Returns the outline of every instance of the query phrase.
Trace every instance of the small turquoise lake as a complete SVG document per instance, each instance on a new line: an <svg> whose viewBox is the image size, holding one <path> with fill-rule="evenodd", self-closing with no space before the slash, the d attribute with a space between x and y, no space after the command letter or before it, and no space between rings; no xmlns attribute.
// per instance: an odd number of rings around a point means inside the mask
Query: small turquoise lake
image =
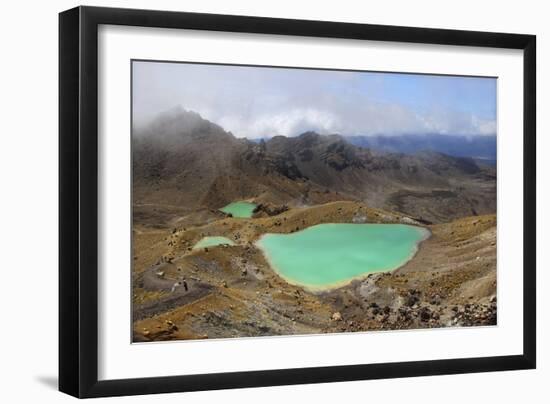
<svg viewBox="0 0 550 404"><path fill-rule="evenodd" d="M233 241L228 238L220 236L206 236L208 237L204 237L198 242L194 245L193 249L197 249L207 247L211 247L221 245L236 245Z"/></svg>
<svg viewBox="0 0 550 404"><path fill-rule="evenodd" d="M371 273L389 271L400 267L413 257L417 250L420 242L428 237L430 233L427 229L415 226L400 224L322 224L310 227L298 232L287 234L265 234L255 244L262 249L272 268L289 282L313 289L327 289L345 284L353 279Z"/></svg>
<svg viewBox="0 0 550 404"><path fill-rule="evenodd" d="M234 217L241 218L248 218L252 217L254 210L257 205L253 203L242 201L238 202L232 202L219 210L225 213L230 214Z"/></svg>

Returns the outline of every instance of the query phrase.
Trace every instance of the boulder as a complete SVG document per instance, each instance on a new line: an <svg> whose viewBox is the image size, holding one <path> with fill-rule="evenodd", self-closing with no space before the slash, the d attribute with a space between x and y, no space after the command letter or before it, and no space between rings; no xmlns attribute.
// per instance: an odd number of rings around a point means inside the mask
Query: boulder
<svg viewBox="0 0 550 404"><path fill-rule="evenodd" d="M425 307L421 310L420 315L420 319L423 321L428 321L431 319L432 315L431 311L426 307Z"/></svg>

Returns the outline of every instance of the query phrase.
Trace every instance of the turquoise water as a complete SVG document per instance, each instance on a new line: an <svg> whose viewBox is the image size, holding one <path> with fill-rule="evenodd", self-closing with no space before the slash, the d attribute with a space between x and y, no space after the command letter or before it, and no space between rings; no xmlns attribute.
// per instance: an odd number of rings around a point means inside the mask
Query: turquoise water
<svg viewBox="0 0 550 404"><path fill-rule="evenodd" d="M292 234L266 234L255 243L261 248L273 269L288 281L313 289L323 289L341 285L365 274L392 270L401 266L415 254L419 242L428 237L429 231L420 227L398 224L320 224Z"/></svg>
<svg viewBox="0 0 550 404"><path fill-rule="evenodd" d="M233 217L244 218L248 218L252 217L253 212L257 205L253 203L240 201L242 202L232 202L219 210L223 212L232 214Z"/></svg>
<svg viewBox="0 0 550 404"><path fill-rule="evenodd" d="M193 248L193 249L197 249L207 247L211 247L221 245L236 245L233 241L228 238L220 236L209 236L207 237L203 237Z"/></svg>

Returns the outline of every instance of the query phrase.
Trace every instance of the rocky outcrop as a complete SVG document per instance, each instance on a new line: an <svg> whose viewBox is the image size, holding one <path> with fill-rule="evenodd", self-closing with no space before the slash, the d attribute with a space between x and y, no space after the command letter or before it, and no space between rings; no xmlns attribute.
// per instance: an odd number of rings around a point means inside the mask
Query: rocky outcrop
<svg viewBox="0 0 550 404"><path fill-rule="evenodd" d="M190 111L176 109L161 116L148 126L135 131L133 139L133 191L136 204L161 204L165 206L182 206L186 209L208 208L215 209L234 200L258 198L258 203L305 204L342 200L363 200L371 206L389 210L397 210L422 221L438 222L466 215L492 213L496 207L494 170L479 167L472 159L451 157L440 153L425 152L414 155L376 152L350 144L345 137L307 132L292 138L277 136L259 143L237 138L219 126Z"/></svg>

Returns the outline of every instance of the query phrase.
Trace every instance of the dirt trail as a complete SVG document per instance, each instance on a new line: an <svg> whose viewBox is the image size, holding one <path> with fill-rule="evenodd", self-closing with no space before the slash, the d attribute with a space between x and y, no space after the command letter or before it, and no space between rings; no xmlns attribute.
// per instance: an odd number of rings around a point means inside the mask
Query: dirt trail
<svg viewBox="0 0 550 404"><path fill-rule="evenodd" d="M171 264L167 263L161 263L151 267L142 273L140 277L143 289L150 291L163 291L169 294L155 300L146 302L133 307L133 321L151 317L157 314L165 312L174 308L188 304L210 293L213 288L211 285L191 279L185 279L183 277L179 280L167 279L162 276ZM187 291L183 283L183 279L187 287Z"/></svg>
<svg viewBox="0 0 550 404"><path fill-rule="evenodd" d="M299 209L293 208L278 215L245 219L225 218L196 226L176 228L154 249L164 262L140 269L134 275L135 300L143 303L134 305L134 339L141 341L200 338L218 338L392 329L405 329L496 324L496 219L494 215L470 217L443 224L428 226L433 235L421 245L416 256L404 266L392 273L377 274L325 293L310 293L297 286L288 284L272 271L261 252L252 244L261 233L290 233L320 223L352 223L361 218L361 223L408 223L413 219L402 214L370 208L361 203L341 201ZM232 247L212 247L192 251L192 246L203 236L226 235L238 244ZM184 278L188 285L188 291L173 285Z"/></svg>

